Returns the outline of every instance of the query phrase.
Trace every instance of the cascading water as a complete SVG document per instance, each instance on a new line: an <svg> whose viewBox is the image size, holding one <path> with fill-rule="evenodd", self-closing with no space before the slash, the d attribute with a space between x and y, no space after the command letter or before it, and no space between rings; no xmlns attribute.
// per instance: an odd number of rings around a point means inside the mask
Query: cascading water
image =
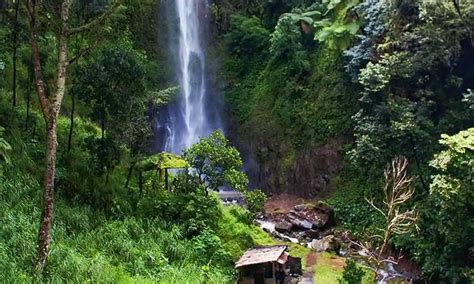
<svg viewBox="0 0 474 284"><path fill-rule="evenodd" d="M184 148L186 148L198 141L200 137L208 136L211 132L222 127L216 109L218 106L217 100L210 98L206 76L207 72L205 55L202 46L204 32L202 28L201 22L205 17L208 6L206 0L174 0L174 19L177 24L178 35L179 39L173 43L171 48L174 52L178 51L177 66L177 76L179 80L180 94L176 102L172 103L168 108L168 117L165 122L161 122L161 127L164 131L166 138L163 149L166 151L180 154Z"/></svg>

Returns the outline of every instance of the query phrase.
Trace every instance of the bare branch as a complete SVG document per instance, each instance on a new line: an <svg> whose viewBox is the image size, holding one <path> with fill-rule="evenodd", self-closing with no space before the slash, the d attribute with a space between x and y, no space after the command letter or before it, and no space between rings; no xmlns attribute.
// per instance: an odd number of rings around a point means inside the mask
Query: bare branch
<svg viewBox="0 0 474 284"><path fill-rule="evenodd" d="M412 186L413 179L407 175L408 165L408 160L404 157L398 156L389 163L384 171L385 183L383 190L383 207L376 206L374 200L370 200L366 198L366 201L377 211L385 217L385 228L377 228L383 235L373 235L367 238L368 241L364 244L350 240L351 244L361 248L368 262L373 264L377 269L388 263L397 264L401 257L395 258L389 255L388 251L390 238L394 234L399 235L409 233L414 227L418 229L416 223L419 218L418 212L414 209L404 211L401 206L409 201L413 197L415 190Z"/></svg>
<svg viewBox="0 0 474 284"><path fill-rule="evenodd" d="M82 49L80 49L78 53L72 58L69 60L68 64L70 65L74 63L80 59L82 57L86 55L91 52L91 51L97 47L98 41L99 40L95 40L89 47Z"/></svg>
<svg viewBox="0 0 474 284"><path fill-rule="evenodd" d="M374 200L372 200L374 199L370 200L366 198L364 199L375 209L385 217L386 217L386 216L385 212L384 212L374 204Z"/></svg>
<svg viewBox="0 0 474 284"><path fill-rule="evenodd" d="M68 28L66 32L67 36L69 36L83 32L90 30L101 24L109 19L118 9L121 5L120 1L118 1L110 7L101 15L89 22L81 26L73 28Z"/></svg>

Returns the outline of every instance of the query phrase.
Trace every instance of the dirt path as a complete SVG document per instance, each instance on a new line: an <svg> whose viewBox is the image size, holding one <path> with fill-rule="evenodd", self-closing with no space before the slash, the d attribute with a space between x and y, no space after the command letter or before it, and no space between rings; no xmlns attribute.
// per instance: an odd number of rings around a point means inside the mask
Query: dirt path
<svg viewBox="0 0 474 284"><path fill-rule="evenodd" d="M301 283L304 284L313 284L313 280L314 268L316 264L317 260L317 253L313 251L312 251L306 255L306 259L305 270Z"/></svg>

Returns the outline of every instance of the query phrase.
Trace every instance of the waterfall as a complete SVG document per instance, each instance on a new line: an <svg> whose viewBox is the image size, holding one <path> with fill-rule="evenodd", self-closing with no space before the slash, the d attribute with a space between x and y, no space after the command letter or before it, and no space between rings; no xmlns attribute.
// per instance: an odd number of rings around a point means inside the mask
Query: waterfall
<svg viewBox="0 0 474 284"><path fill-rule="evenodd" d="M168 116L165 121L160 123L166 136L164 150L179 154L184 149L197 142L199 138L207 136L213 131L222 127L217 113L218 99L210 97L206 75L208 71L206 67L206 56L202 47L204 30L202 26L202 21L207 20L207 0L171 0L174 10L174 22L177 26L177 34L178 40L171 44L171 50L177 58L177 68L176 72L179 84L179 98L168 107Z"/></svg>

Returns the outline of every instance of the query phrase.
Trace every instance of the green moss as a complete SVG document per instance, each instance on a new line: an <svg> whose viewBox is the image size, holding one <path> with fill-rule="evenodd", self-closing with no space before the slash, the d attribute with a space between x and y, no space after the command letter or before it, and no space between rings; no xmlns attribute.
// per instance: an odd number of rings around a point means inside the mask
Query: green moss
<svg viewBox="0 0 474 284"><path fill-rule="evenodd" d="M184 159L177 155L170 153L165 152L161 152L161 153L154 155L143 160L138 163L136 167L138 171L147 171L155 169L175 169L186 168L190 166Z"/></svg>

